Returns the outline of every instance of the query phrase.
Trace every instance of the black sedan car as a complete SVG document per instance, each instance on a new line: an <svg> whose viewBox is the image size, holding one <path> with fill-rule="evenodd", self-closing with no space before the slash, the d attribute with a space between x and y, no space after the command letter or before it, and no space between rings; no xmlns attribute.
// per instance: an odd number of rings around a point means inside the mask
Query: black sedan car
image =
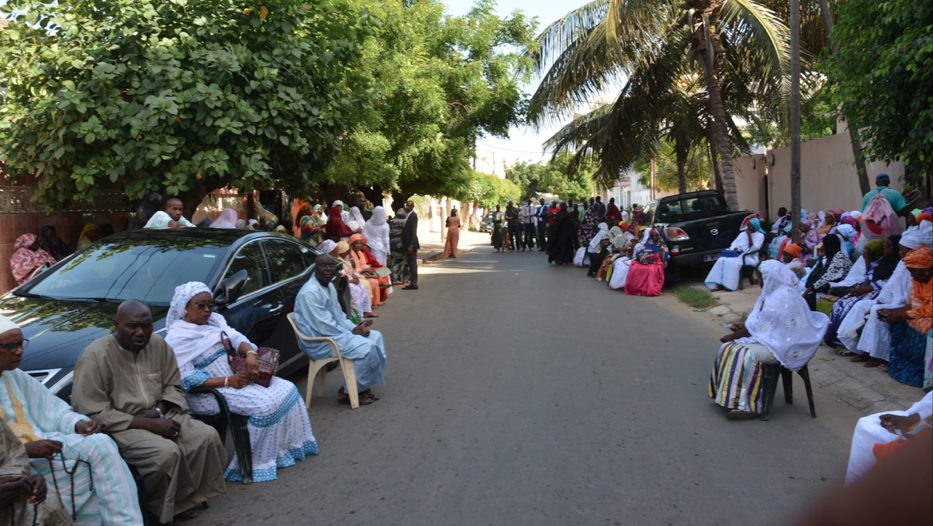
<svg viewBox="0 0 933 526"><path fill-rule="evenodd" d="M176 286L193 281L203 282L213 290L218 312L236 329L258 345L273 347L281 351L279 376L288 375L308 363L285 316L292 311L297 293L312 275L313 260L321 252L296 238L282 234L237 230L189 228L176 230L138 230L112 235L61 261L26 283L0 298L0 312L20 325L25 338L31 340L20 367L39 380L54 393L66 400L70 399L74 365L85 347L93 341L110 333L119 303L128 299L140 299L151 307L157 333L164 335L164 322ZM341 302L346 305L347 289L342 287Z"/></svg>

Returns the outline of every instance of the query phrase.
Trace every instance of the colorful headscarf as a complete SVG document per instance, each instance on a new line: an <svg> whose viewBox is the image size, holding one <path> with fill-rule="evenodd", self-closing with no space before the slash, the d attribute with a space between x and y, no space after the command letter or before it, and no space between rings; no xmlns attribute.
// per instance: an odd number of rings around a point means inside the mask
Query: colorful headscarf
<svg viewBox="0 0 933 526"><path fill-rule="evenodd" d="M365 242L364 237L358 234L353 234L349 239L348 243L352 246L355 242L363 240L364 244Z"/></svg>
<svg viewBox="0 0 933 526"><path fill-rule="evenodd" d="M340 202L337 201L330 211L330 215L325 228L327 235L332 238L342 238L351 236L353 232L344 222L342 216L342 203L339 205L335 205Z"/></svg>
<svg viewBox="0 0 933 526"><path fill-rule="evenodd" d="M83 238L90 232L95 230L99 230L99 226L94 223L86 223L78 237L79 240Z"/></svg>
<svg viewBox="0 0 933 526"><path fill-rule="evenodd" d="M311 216L303 216L300 221L300 232L302 240L308 241L311 237L311 236L320 232L322 227L317 217Z"/></svg>
<svg viewBox="0 0 933 526"><path fill-rule="evenodd" d="M923 245L922 247L912 250L902 259L907 268L920 269L933 268L933 249Z"/></svg>
<svg viewBox="0 0 933 526"><path fill-rule="evenodd" d="M349 251L350 249L350 244L345 241L339 241L337 244L338 254L343 254Z"/></svg>
<svg viewBox="0 0 933 526"><path fill-rule="evenodd" d="M910 213L916 220L922 212L920 209L914 209L910 211Z"/></svg>
<svg viewBox="0 0 933 526"><path fill-rule="evenodd" d="M317 248L325 254L329 254L334 251L334 249L338 246L337 242L328 239L322 242Z"/></svg>
<svg viewBox="0 0 933 526"><path fill-rule="evenodd" d="M784 247L783 252L791 255L795 258L799 258L803 249L797 244L791 243Z"/></svg>
<svg viewBox="0 0 933 526"><path fill-rule="evenodd" d="M927 213L921 213L920 215L916 217L917 223L919 224L923 222L924 221L928 221L933 222L933 214Z"/></svg>
<svg viewBox="0 0 933 526"><path fill-rule="evenodd" d="M765 234L765 231L761 228L760 223L760 219L756 217L752 218L747 222L750 224L754 227L756 231L762 234Z"/></svg>
<svg viewBox="0 0 933 526"><path fill-rule="evenodd" d="M28 280L30 274L34 269L47 263L51 265L57 263L53 257L43 250L31 250L30 247L37 241L37 236L31 233L27 233L18 237L14 244L14 252L10 260L11 271L17 283L22 284Z"/></svg>

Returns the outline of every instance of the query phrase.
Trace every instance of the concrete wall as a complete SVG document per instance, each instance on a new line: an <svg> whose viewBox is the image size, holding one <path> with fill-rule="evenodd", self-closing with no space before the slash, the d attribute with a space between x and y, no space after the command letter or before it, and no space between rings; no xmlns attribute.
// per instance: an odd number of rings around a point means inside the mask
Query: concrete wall
<svg viewBox="0 0 933 526"><path fill-rule="evenodd" d="M848 211L861 209L862 197L850 141L848 134L837 134L801 143L801 207L810 211L841 209ZM790 161L790 146L736 159L734 161L740 206L752 210L768 210L770 220L774 220L779 207L791 208ZM872 189L875 176L880 173L887 173L891 179L891 188L900 191L904 188L899 179L904 175L904 167L902 163L889 164L878 162L866 165ZM765 178L767 174L767 204L765 200Z"/></svg>

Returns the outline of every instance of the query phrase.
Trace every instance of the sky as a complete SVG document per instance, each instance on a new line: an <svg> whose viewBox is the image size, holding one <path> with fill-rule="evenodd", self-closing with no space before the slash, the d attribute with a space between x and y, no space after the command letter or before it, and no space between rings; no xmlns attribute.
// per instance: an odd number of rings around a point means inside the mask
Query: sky
<svg viewBox="0 0 933 526"><path fill-rule="evenodd" d="M511 128L509 139L486 137L478 141L477 156L489 160L494 156L496 160L495 165L497 174L502 176L502 158L511 165L514 161L540 161L548 159L550 154L543 151L542 143L560 128L556 125L536 131L524 126ZM539 31L572 10L585 4L587 0L575 0L567 3L543 0L497 0L497 15L505 16L518 9L529 17L537 17ZM473 5L475 0L441 0L446 6L449 14L457 16L466 14ZM537 85L537 79L524 88L529 95L533 93ZM484 164L493 165L489 162Z"/></svg>

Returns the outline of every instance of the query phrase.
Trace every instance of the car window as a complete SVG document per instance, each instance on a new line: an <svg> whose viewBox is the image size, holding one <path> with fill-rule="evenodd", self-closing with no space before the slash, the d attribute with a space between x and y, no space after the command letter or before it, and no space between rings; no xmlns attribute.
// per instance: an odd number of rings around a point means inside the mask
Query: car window
<svg viewBox="0 0 933 526"><path fill-rule="evenodd" d="M168 304L171 300L176 286L191 281L204 281L223 260L223 250L191 244L187 245L177 244L133 244L124 240L119 243L103 243L94 246L68 261L66 265L37 277L38 282L30 286L29 293L63 299L84 299L117 300L138 299L151 304Z"/></svg>
<svg viewBox="0 0 933 526"><path fill-rule="evenodd" d="M269 261L271 273L274 281L282 281L297 276L303 272L307 267L303 257L300 245L283 239L268 239L263 241Z"/></svg>
<svg viewBox="0 0 933 526"><path fill-rule="evenodd" d="M271 282L261 246L259 242L252 242L242 247L233 258L229 268L223 279L227 279L241 270L246 270L248 275L248 281L242 293L244 295L248 294L267 286L271 284Z"/></svg>

